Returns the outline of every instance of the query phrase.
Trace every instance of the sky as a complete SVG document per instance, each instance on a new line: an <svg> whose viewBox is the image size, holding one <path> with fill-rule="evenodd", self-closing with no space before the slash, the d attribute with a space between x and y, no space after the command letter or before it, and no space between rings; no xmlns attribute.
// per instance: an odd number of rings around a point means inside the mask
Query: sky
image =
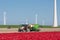
<svg viewBox="0 0 60 40"><path fill-rule="evenodd" d="M3 13L6 12L6 20L7 18L6 22L7 20L7 25L10 24L25 24L26 23L26 19L28 19L28 23L30 24L34 24L35 22L35 14L38 14L38 24L42 25L42 21L44 21L44 25L53 25L53 20L54 6L54 0L0 0L0 24L1 24L5 23L3 21ZM60 25L60 0L57 0L57 6L58 20L58 25Z"/></svg>

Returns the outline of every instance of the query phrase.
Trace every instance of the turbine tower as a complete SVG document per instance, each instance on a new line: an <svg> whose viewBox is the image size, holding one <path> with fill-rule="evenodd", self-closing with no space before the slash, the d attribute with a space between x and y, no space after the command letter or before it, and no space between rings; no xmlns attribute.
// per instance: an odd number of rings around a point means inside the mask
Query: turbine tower
<svg viewBox="0 0 60 40"><path fill-rule="evenodd" d="M35 23L36 25L37 23L37 17L38 15L36 13L35 18L36 16Z"/></svg>
<svg viewBox="0 0 60 40"><path fill-rule="evenodd" d="M53 27L58 27L57 18L57 2L56 1L58 0L54 0L54 20Z"/></svg>
<svg viewBox="0 0 60 40"><path fill-rule="evenodd" d="M43 25L45 25L45 21L43 19L42 24Z"/></svg>
<svg viewBox="0 0 60 40"><path fill-rule="evenodd" d="M6 25L6 12L4 12L4 25Z"/></svg>
<svg viewBox="0 0 60 40"><path fill-rule="evenodd" d="M26 24L28 24L28 19L26 19Z"/></svg>

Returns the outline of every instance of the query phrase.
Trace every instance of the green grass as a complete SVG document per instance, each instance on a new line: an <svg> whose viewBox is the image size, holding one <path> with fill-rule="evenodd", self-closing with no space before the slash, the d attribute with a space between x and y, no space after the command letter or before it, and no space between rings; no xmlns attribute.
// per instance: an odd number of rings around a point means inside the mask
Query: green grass
<svg viewBox="0 0 60 40"><path fill-rule="evenodd" d="M44 25L40 26L40 28L60 28L60 26L56 27L46 25L42 26Z"/></svg>
<svg viewBox="0 0 60 40"><path fill-rule="evenodd" d="M0 28L7 28L9 27L14 28L18 28L22 26L20 25L0 25ZM40 25L40 28L54 28L56 27L46 25L42 26L44 25ZM60 26L59 26L55 28L60 28Z"/></svg>
<svg viewBox="0 0 60 40"><path fill-rule="evenodd" d="M19 25L0 25L0 28L9 28L7 27L14 28L19 28L21 26Z"/></svg>

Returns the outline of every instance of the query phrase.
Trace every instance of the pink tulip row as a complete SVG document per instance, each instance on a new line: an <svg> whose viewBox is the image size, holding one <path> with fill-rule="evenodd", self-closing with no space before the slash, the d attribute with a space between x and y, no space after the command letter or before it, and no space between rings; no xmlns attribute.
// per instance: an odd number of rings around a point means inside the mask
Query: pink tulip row
<svg viewBox="0 0 60 40"><path fill-rule="evenodd" d="M0 33L0 40L60 40L60 32L21 32L19 33Z"/></svg>

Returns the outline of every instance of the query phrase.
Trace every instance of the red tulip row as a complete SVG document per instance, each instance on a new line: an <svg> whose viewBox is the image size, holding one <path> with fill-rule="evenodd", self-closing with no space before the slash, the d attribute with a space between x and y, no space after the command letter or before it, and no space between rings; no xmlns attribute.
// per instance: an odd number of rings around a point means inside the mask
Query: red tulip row
<svg viewBox="0 0 60 40"><path fill-rule="evenodd" d="M60 40L60 32L21 32L19 33L0 33L0 40Z"/></svg>

